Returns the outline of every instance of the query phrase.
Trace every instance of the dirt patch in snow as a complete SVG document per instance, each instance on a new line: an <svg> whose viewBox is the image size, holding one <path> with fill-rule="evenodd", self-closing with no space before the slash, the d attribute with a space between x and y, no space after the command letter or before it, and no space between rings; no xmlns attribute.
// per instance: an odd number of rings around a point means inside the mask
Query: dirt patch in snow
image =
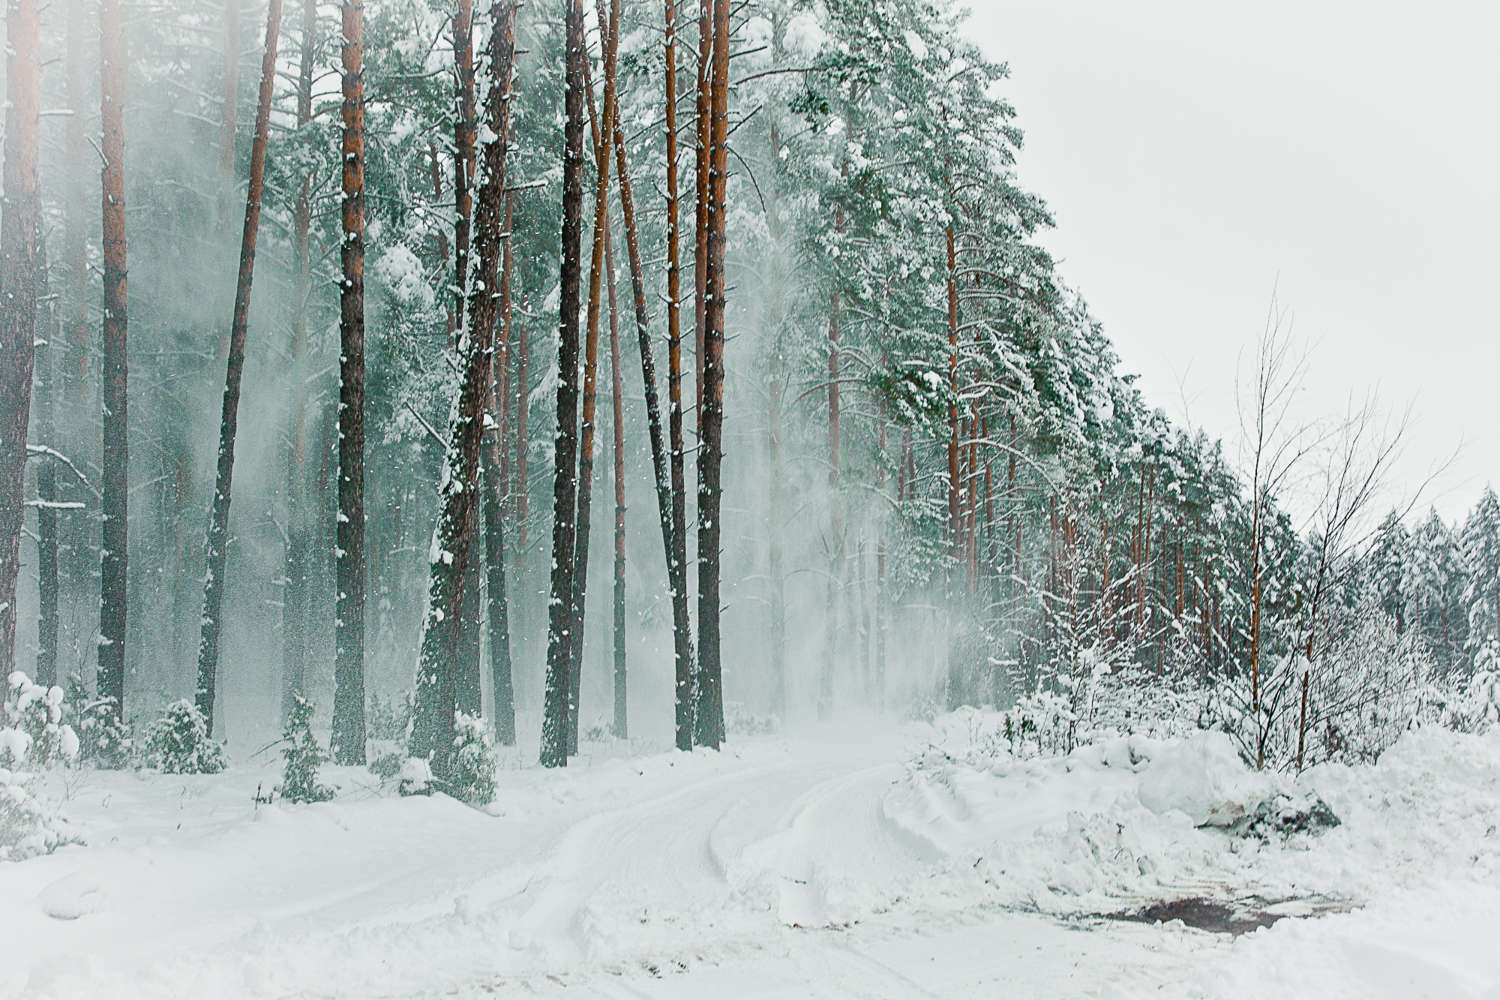
<svg viewBox="0 0 1500 1000"><path fill-rule="evenodd" d="M1179 921L1186 927L1213 933L1225 933L1235 937L1273 924L1287 917L1310 917L1351 911L1357 905L1349 901L1323 897L1268 900L1253 896L1230 900L1195 897L1160 900L1130 911L1098 915L1109 919L1153 924Z"/></svg>

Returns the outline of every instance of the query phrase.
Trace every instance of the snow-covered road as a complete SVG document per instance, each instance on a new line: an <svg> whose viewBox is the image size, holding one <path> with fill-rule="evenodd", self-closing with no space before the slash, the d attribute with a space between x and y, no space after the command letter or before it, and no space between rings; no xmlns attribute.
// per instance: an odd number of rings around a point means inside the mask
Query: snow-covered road
<svg viewBox="0 0 1500 1000"><path fill-rule="evenodd" d="M1098 920L1072 921L1004 910L987 901L974 873L891 821L881 803L902 772L909 736L882 726L854 726L737 742L721 753L661 753L603 760L562 771L506 769L492 816L439 797L402 799L379 793L360 771L336 772L346 789L336 803L290 807L255 805L255 788L273 784L276 772L243 767L214 778L95 773L73 790L68 810L91 830L91 846L0 867L0 997L303 997L392 998L454 996L918 998L1210 995L1297 995L1255 951L1321 955L1328 979L1380 952L1382 927L1399 937L1400 920L1364 912L1282 925L1235 941L1179 928ZM1432 963L1431 992L1380 992L1414 967L1398 959L1400 973L1342 996L1486 996L1487 967L1454 980L1453 962ZM1469 925L1500 913L1495 886L1482 886L1454 912ZM1237 964L1274 973L1263 983L1221 974Z"/></svg>

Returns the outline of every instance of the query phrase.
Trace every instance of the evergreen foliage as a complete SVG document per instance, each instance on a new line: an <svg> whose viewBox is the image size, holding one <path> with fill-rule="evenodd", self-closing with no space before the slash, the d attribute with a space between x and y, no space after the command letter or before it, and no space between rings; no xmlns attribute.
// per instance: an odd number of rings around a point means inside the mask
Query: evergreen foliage
<svg viewBox="0 0 1500 1000"><path fill-rule="evenodd" d="M280 793L285 800L299 803L328 801L334 797L335 790L317 782L319 767L329 759L327 754L318 744L312 732L311 723L316 706L301 696L295 696L293 710L286 721L282 736L285 765Z"/></svg>
<svg viewBox="0 0 1500 1000"><path fill-rule="evenodd" d="M148 728L142 750L142 761L145 766L167 774L213 774L223 771L228 763L222 744L210 738L204 718L191 701L184 699L167 706L164 715Z"/></svg>
<svg viewBox="0 0 1500 1000"><path fill-rule="evenodd" d="M492 739L485 721L460 712L455 714L454 745L450 778L446 784L446 790L456 798L475 806L484 806L494 798L497 766Z"/></svg>

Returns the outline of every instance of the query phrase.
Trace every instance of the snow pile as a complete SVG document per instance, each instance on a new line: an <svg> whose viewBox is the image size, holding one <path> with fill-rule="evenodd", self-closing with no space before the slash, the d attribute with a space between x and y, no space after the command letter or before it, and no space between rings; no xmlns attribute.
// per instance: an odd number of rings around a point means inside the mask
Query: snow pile
<svg viewBox="0 0 1500 1000"><path fill-rule="evenodd" d="M909 764L907 777L886 795L882 810L890 821L947 854L955 871L968 868L978 876L987 902L1060 915L1130 911L1151 900L1190 897L1287 899L1320 896L1355 900L1444 871L1494 871L1500 863L1500 730L1482 738L1434 728L1409 732L1376 765L1353 767L1329 763L1295 779L1246 769L1223 734L1201 732L1182 740L1160 742L1139 736L1104 738L1064 756L1017 759L993 731L995 712L948 720L934 743Z"/></svg>

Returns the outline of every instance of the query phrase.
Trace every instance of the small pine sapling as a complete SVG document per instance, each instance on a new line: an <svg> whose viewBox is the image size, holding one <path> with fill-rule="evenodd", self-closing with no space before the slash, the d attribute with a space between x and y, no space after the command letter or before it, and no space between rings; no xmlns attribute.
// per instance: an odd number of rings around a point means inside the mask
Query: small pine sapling
<svg viewBox="0 0 1500 1000"><path fill-rule="evenodd" d="M328 801L334 797L334 790L317 782L318 768L330 758L319 746L311 730L311 721L316 707L299 695L294 697L294 705L283 730L283 756L285 760L284 778L280 789L282 797L287 801L303 803Z"/></svg>
<svg viewBox="0 0 1500 1000"><path fill-rule="evenodd" d="M493 800L496 784L496 761L491 738L485 720L457 712L455 718L454 753L451 779L447 790L455 797L471 805L482 806Z"/></svg>
<svg viewBox="0 0 1500 1000"><path fill-rule="evenodd" d="M210 739L206 720L191 701L183 699L168 706L163 717L153 723L147 733L144 748L144 764L165 774L212 774L222 772L228 766L223 745Z"/></svg>

